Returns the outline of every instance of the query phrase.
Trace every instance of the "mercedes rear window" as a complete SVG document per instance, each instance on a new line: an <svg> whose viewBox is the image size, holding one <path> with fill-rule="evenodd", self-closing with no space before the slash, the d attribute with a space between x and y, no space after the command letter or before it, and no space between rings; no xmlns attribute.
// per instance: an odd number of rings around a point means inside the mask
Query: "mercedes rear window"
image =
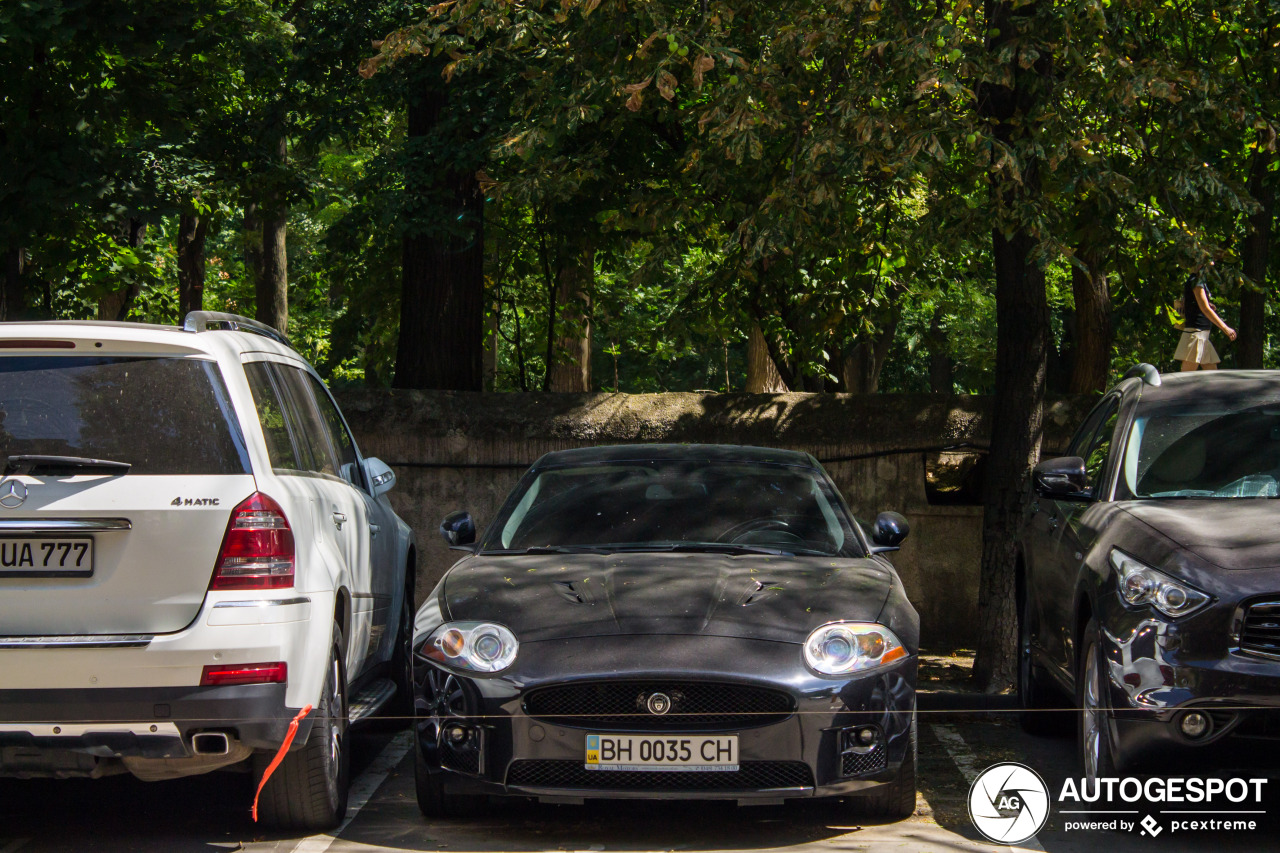
<svg viewBox="0 0 1280 853"><path fill-rule="evenodd" d="M128 463L132 474L175 475L241 474L251 471L246 447L225 385L216 364L208 360L165 357L49 356L0 356L0 450L8 457L31 455L82 457Z"/></svg>

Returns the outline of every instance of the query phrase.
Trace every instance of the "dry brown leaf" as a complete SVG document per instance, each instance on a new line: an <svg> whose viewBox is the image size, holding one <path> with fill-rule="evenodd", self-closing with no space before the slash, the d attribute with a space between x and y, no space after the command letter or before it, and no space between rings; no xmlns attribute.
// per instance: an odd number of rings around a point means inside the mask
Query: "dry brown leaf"
<svg viewBox="0 0 1280 853"><path fill-rule="evenodd" d="M662 97L669 101L673 100L676 87L678 86L678 82L674 75L664 70L659 72L656 85L659 92Z"/></svg>
<svg viewBox="0 0 1280 853"><path fill-rule="evenodd" d="M648 37L636 51L636 56L644 57L649 47L660 38L660 33L656 31Z"/></svg>
<svg viewBox="0 0 1280 853"><path fill-rule="evenodd" d="M706 54L702 54L693 64L693 80L696 87L700 89L703 84L703 77L706 71L711 70L715 65L715 60Z"/></svg>

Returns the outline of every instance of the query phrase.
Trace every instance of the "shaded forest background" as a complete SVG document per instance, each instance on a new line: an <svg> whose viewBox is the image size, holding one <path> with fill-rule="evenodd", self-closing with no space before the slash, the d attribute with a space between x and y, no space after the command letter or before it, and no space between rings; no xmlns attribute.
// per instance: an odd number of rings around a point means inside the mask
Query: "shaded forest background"
<svg viewBox="0 0 1280 853"><path fill-rule="evenodd" d="M88 318L176 323L193 308L246 313L281 328L332 384L500 391L670 390L994 393L997 412L985 500L980 679L997 687L1012 678L1015 570L1011 541L1023 475L1039 453L1041 403L1046 391L1099 392L1136 360L1171 368L1181 291L1188 276L1204 277L1239 340L1215 339L1228 367L1277 367L1280 318L1268 297L1274 281L1280 45L1280 1L920 0L452 0L434 6L401 0L10 0L0 7L0 234L2 319Z"/></svg>

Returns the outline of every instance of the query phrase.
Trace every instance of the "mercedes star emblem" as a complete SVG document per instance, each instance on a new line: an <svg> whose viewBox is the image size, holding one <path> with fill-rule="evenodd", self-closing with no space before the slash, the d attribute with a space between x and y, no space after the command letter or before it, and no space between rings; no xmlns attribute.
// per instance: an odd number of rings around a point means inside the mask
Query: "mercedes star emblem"
<svg viewBox="0 0 1280 853"><path fill-rule="evenodd" d="M11 478L0 485L0 506L11 509L21 506L28 497L28 492L24 482Z"/></svg>
<svg viewBox="0 0 1280 853"><path fill-rule="evenodd" d="M646 702L647 709L651 714L658 715L665 715L671 708L672 702L669 696L661 692L657 692L649 696Z"/></svg>

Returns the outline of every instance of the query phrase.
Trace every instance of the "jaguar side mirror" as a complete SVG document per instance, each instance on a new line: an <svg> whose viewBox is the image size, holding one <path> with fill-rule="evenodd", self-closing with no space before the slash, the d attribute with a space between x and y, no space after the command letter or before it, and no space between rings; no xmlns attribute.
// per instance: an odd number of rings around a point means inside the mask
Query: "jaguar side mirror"
<svg viewBox="0 0 1280 853"><path fill-rule="evenodd" d="M450 547L468 546L474 543L476 538L476 529L474 521L467 511L455 511L445 517L439 528L440 532Z"/></svg>
<svg viewBox="0 0 1280 853"><path fill-rule="evenodd" d="M873 544L872 553L879 553L898 550L902 542L908 535L910 527L906 518L897 512L887 511L878 514L872 527L872 540Z"/></svg>
<svg viewBox="0 0 1280 853"><path fill-rule="evenodd" d="M1050 499L1079 501L1092 499L1087 490L1087 475L1084 460L1080 457L1055 457L1040 462L1034 467L1032 477L1033 487L1037 495Z"/></svg>

